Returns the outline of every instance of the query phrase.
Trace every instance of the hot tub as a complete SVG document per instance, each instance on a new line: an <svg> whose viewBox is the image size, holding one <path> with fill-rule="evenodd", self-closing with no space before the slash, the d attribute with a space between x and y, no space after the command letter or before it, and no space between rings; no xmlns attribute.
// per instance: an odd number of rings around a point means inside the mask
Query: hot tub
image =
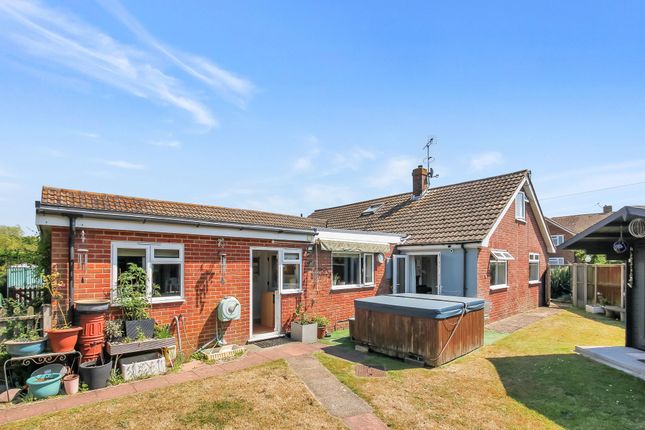
<svg viewBox="0 0 645 430"><path fill-rule="evenodd" d="M355 343L367 347L373 351L400 358L419 360L432 367L441 365L483 346L484 322L484 300L473 298L419 294L396 294L377 296L355 300L355 318L350 323L350 335Z"/></svg>

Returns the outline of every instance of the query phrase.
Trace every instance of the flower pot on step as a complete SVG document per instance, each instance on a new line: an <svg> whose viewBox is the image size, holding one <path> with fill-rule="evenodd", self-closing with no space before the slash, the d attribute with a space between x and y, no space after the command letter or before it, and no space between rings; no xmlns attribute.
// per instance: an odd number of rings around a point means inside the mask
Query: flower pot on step
<svg viewBox="0 0 645 430"><path fill-rule="evenodd" d="M317 340L317 324L315 323L305 324L303 325L296 322L291 323L291 336L293 340L299 341L303 343L315 343Z"/></svg>
<svg viewBox="0 0 645 430"><path fill-rule="evenodd" d="M133 340L137 339L140 332L147 338L153 338L154 334L154 319L144 319L142 320L125 320L125 326L126 336Z"/></svg>
<svg viewBox="0 0 645 430"><path fill-rule="evenodd" d="M63 377L63 383L66 394L70 395L78 393L79 388L79 379L80 381L79 375L75 374L70 374Z"/></svg>
<svg viewBox="0 0 645 430"><path fill-rule="evenodd" d="M317 335L318 339L322 339L325 337L326 331L326 326L318 326L317 329Z"/></svg>
<svg viewBox="0 0 645 430"><path fill-rule="evenodd" d="M60 329L52 329L46 330L48 337L51 350L56 353L74 351L82 327L70 327L70 328Z"/></svg>
<svg viewBox="0 0 645 430"><path fill-rule="evenodd" d="M83 383L87 384L90 390L104 388L107 386L111 371L112 362L111 360L103 364L98 364L96 360L79 364L79 373Z"/></svg>

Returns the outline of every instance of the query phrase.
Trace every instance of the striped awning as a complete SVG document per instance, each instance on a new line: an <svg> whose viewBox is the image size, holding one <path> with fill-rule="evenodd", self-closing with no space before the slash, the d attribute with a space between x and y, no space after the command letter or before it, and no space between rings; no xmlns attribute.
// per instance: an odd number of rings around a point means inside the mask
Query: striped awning
<svg viewBox="0 0 645 430"><path fill-rule="evenodd" d="M354 252L377 253L385 253L389 252L390 244L345 241L329 240L318 240L322 250L336 252Z"/></svg>

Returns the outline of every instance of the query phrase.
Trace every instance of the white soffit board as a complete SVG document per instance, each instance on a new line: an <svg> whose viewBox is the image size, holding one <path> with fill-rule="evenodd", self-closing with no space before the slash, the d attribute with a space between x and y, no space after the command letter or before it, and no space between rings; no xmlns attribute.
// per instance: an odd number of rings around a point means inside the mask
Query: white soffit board
<svg viewBox="0 0 645 430"><path fill-rule="evenodd" d="M83 217L78 217L76 221L76 228L116 230L142 232L146 232L180 234L201 235L223 237L251 238L305 242L313 242L313 234L267 231L238 228L217 227L201 225L163 223L157 222L102 219ZM36 225L43 226L69 227L69 218L65 216L44 214L36 214Z"/></svg>

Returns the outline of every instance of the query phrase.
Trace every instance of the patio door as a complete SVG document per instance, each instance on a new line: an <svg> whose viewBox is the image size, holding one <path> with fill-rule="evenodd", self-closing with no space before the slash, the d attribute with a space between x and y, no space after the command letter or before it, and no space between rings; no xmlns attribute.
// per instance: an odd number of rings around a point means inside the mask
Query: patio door
<svg viewBox="0 0 645 430"><path fill-rule="evenodd" d="M407 292L408 278L408 271L409 259L407 255L393 255L393 293L402 293Z"/></svg>

